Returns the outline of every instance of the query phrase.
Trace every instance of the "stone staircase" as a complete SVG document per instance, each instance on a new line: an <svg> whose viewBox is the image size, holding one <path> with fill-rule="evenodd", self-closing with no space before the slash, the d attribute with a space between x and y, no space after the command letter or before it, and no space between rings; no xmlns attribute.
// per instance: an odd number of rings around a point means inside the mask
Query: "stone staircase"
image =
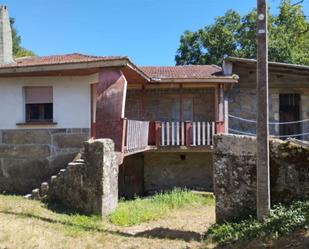
<svg viewBox="0 0 309 249"><path fill-rule="evenodd" d="M70 174L74 171L76 167L80 166L85 167L85 161L86 160L82 159L82 155L83 154L79 153L72 162L68 163L66 168L60 169L58 173L56 175L52 175L48 181L46 181L42 182L40 186L37 188L33 189L31 193L24 196L26 199L41 200L47 197L48 197L49 194L54 184L58 181L60 181L64 179L66 175Z"/></svg>
<svg viewBox="0 0 309 249"><path fill-rule="evenodd" d="M73 161L67 164L67 167L60 170L57 175L52 175L48 181L41 183L41 186L33 190L32 193L24 196L29 199L40 200L47 198L50 201L61 203L68 207L90 214L100 214L105 217L116 208L118 201L118 171L119 173L118 163L119 159L118 152L115 152L115 147L114 142L110 139L99 139L95 140L91 139L84 143L84 149L80 156Z"/></svg>

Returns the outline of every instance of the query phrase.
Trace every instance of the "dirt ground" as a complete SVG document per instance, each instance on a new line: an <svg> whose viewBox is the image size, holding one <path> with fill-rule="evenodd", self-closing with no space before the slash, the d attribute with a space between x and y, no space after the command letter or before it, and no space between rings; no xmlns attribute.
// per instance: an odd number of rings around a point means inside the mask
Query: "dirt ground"
<svg viewBox="0 0 309 249"><path fill-rule="evenodd" d="M255 249L267 248L276 249L286 248L291 249L305 249L309 248L309 231L298 231L275 241L263 242L257 240L253 241L246 245L235 244L222 247L217 247L207 241L203 240L203 235L207 230L215 221L215 211L214 206L208 206L202 205L175 210L166 217L162 219L130 227L120 227L112 224L106 220L104 221L96 220L94 226L88 226L82 219L76 218L73 223L66 220L67 216L48 209L39 202L20 199L11 199L0 195L0 249L32 249L36 248L43 249L99 249L103 248L114 249L118 248L125 249L129 248L136 249L140 248L145 249L149 248L154 249L182 249L199 248L210 249L232 249L236 248Z"/></svg>
<svg viewBox="0 0 309 249"><path fill-rule="evenodd" d="M215 219L214 206L201 206L179 209L174 211L166 218L131 227L121 227L113 225L107 221L103 221L102 229L91 229L76 233L66 224L59 222L59 215L47 209L37 202L29 201L13 202L8 205L4 205L0 202L0 249L21 249L36 248L49 249L53 248L74 249L125 248L150 248L154 249L187 248L203 248L204 244L201 240L204 233L210 225L214 223Z"/></svg>

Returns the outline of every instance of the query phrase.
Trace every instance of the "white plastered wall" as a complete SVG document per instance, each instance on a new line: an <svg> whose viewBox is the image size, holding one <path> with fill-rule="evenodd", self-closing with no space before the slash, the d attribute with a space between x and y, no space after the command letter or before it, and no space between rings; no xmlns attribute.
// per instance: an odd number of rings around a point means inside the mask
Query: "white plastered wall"
<svg viewBox="0 0 309 249"><path fill-rule="evenodd" d="M97 73L89 76L61 76L39 77L27 77L5 78L0 78L0 129L51 128L90 128L90 84L96 83L98 78ZM25 108L23 90L25 86L53 86L53 114L54 122L57 122L57 125L38 127L40 126L29 126L17 125L17 123L25 123Z"/></svg>

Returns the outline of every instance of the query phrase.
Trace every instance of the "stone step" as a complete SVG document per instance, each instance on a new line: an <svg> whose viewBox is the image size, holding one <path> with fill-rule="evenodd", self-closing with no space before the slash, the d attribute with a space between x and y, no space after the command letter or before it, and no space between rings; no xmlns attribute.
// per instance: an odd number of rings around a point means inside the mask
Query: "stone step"
<svg viewBox="0 0 309 249"><path fill-rule="evenodd" d="M31 196L32 194L32 199L35 200L41 200L40 191L38 188L37 189L33 189L32 192Z"/></svg>
<svg viewBox="0 0 309 249"><path fill-rule="evenodd" d="M40 191L40 195L43 197L47 195L48 194L49 186L48 182L43 182L41 185Z"/></svg>
<svg viewBox="0 0 309 249"><path fill-rule="evenodd" d="M30 194L28 194L23 197L26 199L32 199L32 195Z"/></svg>
<svg viewBox="0 0 309 249"><path fill-rule="evenodd" d="M52 175L50 178L50 183L48 182L42 182L40 187L32 190L32 193L24 196L26 199L41 200L44 196L48 195L49 188L50 188L49 184L54 184L58 177L59 177L63 178L67 171L69 171L75 167L77 166L84 165L85 165L85 160L83 159L78 159L74 161L69 163L68 162L67 168L60 169L57 175Z"/></svg>

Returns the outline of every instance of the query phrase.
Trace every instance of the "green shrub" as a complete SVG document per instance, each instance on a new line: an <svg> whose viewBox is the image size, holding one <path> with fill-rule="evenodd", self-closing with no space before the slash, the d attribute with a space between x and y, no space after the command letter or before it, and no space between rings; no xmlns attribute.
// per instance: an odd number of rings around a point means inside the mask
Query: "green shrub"
<svg viewBox="0 0 309 249"><path fill-rule="evenodd" d="M300 202L299 201L294 203L289 206L278 205L273 209L268 217L262 222L258 221L252 217L238 222L228 222L221 224L215 224L208 230L207 235L210 238L215 242L220 244L224 244L239 241L248 241L254 239L267 239L276 238L291 232L299 228L309 228L309 201Z"/></svg>
<svg viewBox="0 0 309 249"><path fill-rule="evenodd" d="M112 213L109 218L112 223L122 226L129 226L161 218L167 215L170 210L192 205L213 205L215 200L210 196L205 196L198 194L192 192L185 189L183 190L177 188L169 192L164 193L160 193L148 198L136 198L135 200L127 201L121 201L118 206L115 212Z"/></svg>

